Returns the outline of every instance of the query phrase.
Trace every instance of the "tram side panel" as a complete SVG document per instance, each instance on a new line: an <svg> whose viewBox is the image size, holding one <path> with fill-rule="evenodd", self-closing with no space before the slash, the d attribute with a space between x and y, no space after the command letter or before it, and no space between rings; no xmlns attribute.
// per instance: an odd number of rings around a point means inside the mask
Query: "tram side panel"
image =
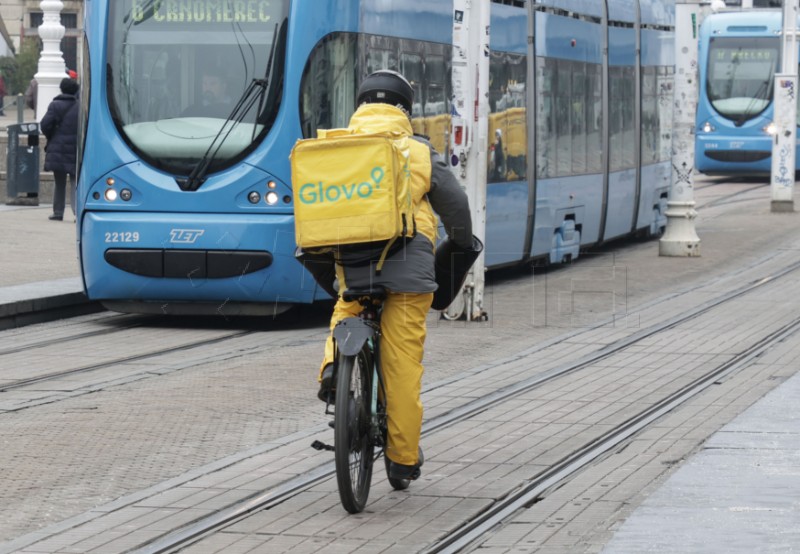
<svg viewBox="0 0 800 554"><path fill-rule="evenodd" d="M673 35L666 30L642 29L642 128L641 141L642 161L640 199L636 229L644 230L651 235L658 235L666 226L666 213L668 195L671 184L671 138L674 72L674 58Z"/></svg>
<svg viewBox="0 0 800 554"><path fill-rule="evenodd" d="M578 256L580 244L589 244L598 241L603 197L603 152L605 146L602 134L602 72L603 26L596 21L575 19L545 12L537 12L535 26L536 58L536 202L535 225L531 257L556 264Z"/></svg>

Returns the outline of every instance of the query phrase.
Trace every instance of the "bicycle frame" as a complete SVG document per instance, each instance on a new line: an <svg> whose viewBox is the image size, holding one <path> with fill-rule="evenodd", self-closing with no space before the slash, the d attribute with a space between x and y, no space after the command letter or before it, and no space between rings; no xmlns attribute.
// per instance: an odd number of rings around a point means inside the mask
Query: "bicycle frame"
<svg viewBox="0 0 800 554"><path fill-rule="evenodd" d="M385 398L385 388L381 370L380 349L380 318L382 302L378 301L366 294L357 298L363 309L358 316L345 318L338 322L333 331L335 357L334 368L334 380L339 370L338 364L339 354L347 356L357 356L365 347L369 348L372 368L372 393L370 411L371 438L374 444L380 448L374 459L376 459L383 453L386 446L381 427L386 423L379 420L378 405L379 394ZM382 416L386 417L385 410Z"/></svg>
<svg viewBox="0 0 800 554"><path fill-rule="evenodd" d="M334 379L337 384L334 421L335 444L331 447L317 441L311 445L317 449L333 450L335 455L337 482L343 507L350 513L360 513L367 503L374 462L383 454L385 460L388 481L395 490L405 490L409 485L410 480L391 476L391 460L385 455L388 444L388 417L385 404L386 390L381 369L380 348L381 329L380 320L386 292L382 287L374 289L355 291L346 291L342 297L347 301L358 301L362 308L357 316L344 318L335 325L332 333L335 354ZM353 378L356 373L361 377L356 376L355 388ZM356 363L363 364L357 370ZM362 402L355 400L360 395Z"/></svg>

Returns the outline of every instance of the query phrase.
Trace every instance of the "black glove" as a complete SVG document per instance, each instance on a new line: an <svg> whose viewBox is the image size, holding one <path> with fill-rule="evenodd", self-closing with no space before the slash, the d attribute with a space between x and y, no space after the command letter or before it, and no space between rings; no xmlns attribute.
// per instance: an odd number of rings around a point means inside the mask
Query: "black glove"
<svg viewBox="0 0 800 554"><path fill-rule="evenodd" d="M335 262L333 255L329 254L316 254L307 252L298 247L295 252L295 257L311 274L319 286L333 298L336 299L338 294L334 286L334 281L336 277Z"/></svg>
<svg viewBox="0 0 800 554"><path fill-rule="evenodd" d="M473 236L471 248L466 249L457 245L449 238L440 243L436 250L435 257L435 276L438 287L434 295L432 306L436 310L444 310L449 306L464 284L468 272L483 250L483 244L477 237Z"/></svg>

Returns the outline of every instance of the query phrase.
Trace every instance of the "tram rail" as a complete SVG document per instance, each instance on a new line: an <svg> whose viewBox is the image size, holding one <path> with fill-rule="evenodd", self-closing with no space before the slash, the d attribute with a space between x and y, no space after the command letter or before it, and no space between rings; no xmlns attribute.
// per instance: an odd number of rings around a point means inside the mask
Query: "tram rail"
<svg viewBox="0 0 800 554"><path fill-rule="evenodd" d="M469 552L491 531L501 525L519 511L541 500L548 490L591 464L600 457L653 422L734 371L746 366L774 345L791 337L800 329L800 317L765 337L736 356L732 360L712 369L704 375L594 440L586 444L498 501L488 510L469 520L428 549L424 550L424 554Z"/></svg>
<svg viewBox="0 0 800 554"><path fill-rule="evenodd" d="M7 348L0 348L0 356L25 352L31 352L39 349L48 348L58 344L63 344L82 339L103 336L142 327L144 323L134 323L132 324L124 324L117 327L102 329L99 330L95 329L73 333L63 336L40 340L29 343ZM123 315L112 315L104 319L115 321L122 321L130 317Z"/></svg>
<svg viewBox="0 0 800 554"><path fill-rule="evenodd" d="M746 366L777 343L795 334L800 328L800 319L796 319L762 337L727 361L708 370L608 431L561 457L558 461L498 499L487 509L430 545L426 552L457 552L467 548L518 510L536 502L544 492L562 482L659 418L728 375ZM499 389L432 418L423 425L422 437L427 437L457 423L466 421L479 414L552 381L571 375L623 350L710 312L714 309L792 274L800 268L799 262L787 265L769 275L712 298L694 308L659 322L558 367ZM335 475L332 460L268 490L255 494L212 515L165 534L140 547L138 552L149 554L177 552L259 511L269 510ZM508 361L502 361L483 370L495 369Z"/></svg>

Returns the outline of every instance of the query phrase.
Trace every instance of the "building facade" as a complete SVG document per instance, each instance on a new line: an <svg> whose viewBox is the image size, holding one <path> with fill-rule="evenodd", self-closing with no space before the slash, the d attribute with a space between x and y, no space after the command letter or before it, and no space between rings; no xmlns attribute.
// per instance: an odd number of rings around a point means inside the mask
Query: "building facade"
<svg viewBox="0 0 800 554"><path fill-rule="evenodd" d="M21 43L24 38L38 35L37 27L42 23L43 15L40 5L41 0L1 0L0 5L0 18L4 22L7 33L15 51L19 52ZM67 69L77 69L80 63L83 29L83 0L62 0L63 6L61 13L61 21L65 28L65 34L61 45Z"/></svg>

